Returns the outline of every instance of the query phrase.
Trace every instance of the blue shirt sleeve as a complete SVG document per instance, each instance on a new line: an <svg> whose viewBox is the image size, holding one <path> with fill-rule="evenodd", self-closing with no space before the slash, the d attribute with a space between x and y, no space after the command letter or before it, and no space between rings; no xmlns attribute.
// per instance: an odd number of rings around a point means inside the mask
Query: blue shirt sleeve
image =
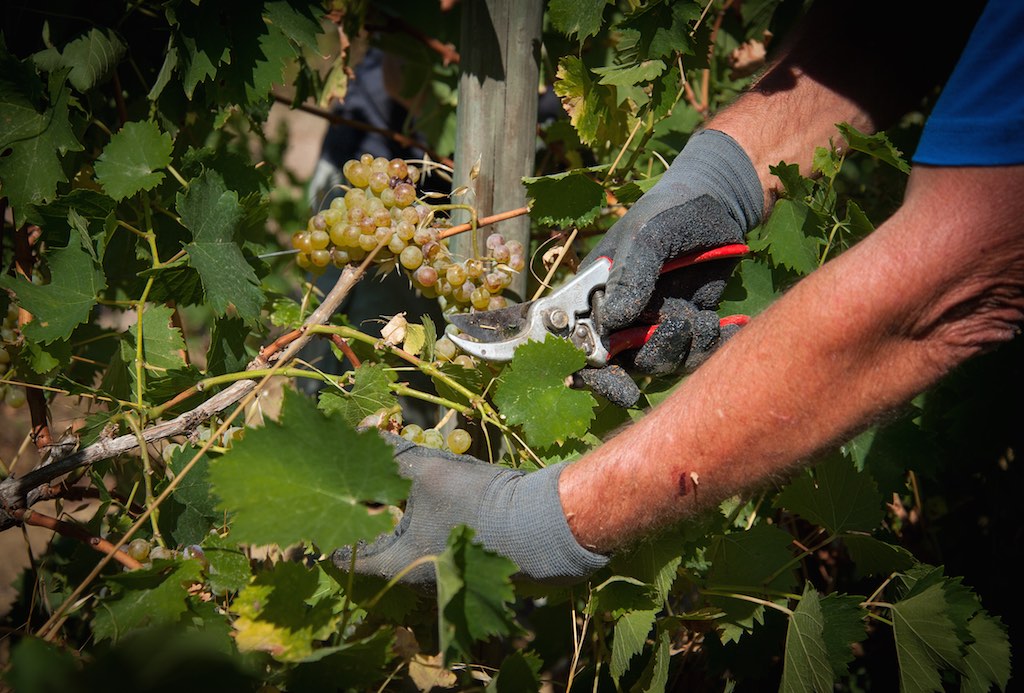
<svg viewBox="0 0 1024 693"><path fill-rule="evenodd" d="M1024 2L1020 0L989 0L972 32L966 47L926 123L913 159L915 163L952 166L1024 164Z"/></svg>

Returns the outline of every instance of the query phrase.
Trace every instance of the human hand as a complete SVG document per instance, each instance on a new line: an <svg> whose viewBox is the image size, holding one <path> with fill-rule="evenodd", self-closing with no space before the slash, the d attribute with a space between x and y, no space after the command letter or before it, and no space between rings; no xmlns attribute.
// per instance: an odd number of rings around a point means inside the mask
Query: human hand
<svg viewBox="0 0 1024 693"><path fill-rule="evenodd" d="M720 328L717 307L734 262L718 259L660 275L664 264L677 257L742 242L746 232L760 221L763 208L763 192L752 163L737 142L723 132L708 130L695 133L660 180L609 230L580 266L585 267L603 256L614 260L598 320L606 334L636 324L659 325L644 345L619 359L626 367L657 376L683 368L691 370L701 363L735 327ZM621 366L598 369L585 369L578 374L589 388L626 407L634 404L640 392Z"/></svg>
<svg viewBox="0 0 1024 693"><path fill-rule="evenodd" d="M475 529L475 540L486 548L509 558L519 566L522 577L545 583L566 584L579 581L604 565L608 559L585 549L574 538L563 513L558 491L558 480L564 465L555 465L529 473L489 464L468 456L449 453L416 445L390 434L388 439L395 447L400 472L413 482L403 518L393 532L357 549L355 572L391 579L419 557L443 553L450 532L456 525L465 524ZM430 588L436 580L433 565L423 563L401 578L404 583ZM341 569L348 570L351 564L351 548L342 548L333 553L332 559Z"/></svg>

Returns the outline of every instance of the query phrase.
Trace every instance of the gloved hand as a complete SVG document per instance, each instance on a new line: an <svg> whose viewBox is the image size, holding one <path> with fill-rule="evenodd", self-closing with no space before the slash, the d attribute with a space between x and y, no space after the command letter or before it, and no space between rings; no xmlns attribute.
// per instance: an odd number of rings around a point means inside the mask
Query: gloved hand
<svg viewBox="0 0 1024 693"><path fill-rule="evenodd" d="M672 373L681 367L692 370L714 350L728 331L721 331L716 310L734 261L717 260L659 275L665 262L688 253L743 242L744 234L760 222L763 209L763 191L750 159L734 139L716 130L695 132L664 175L605 235L580 266L585 267L603 255L614 260L598 321L607 334L634 324L660 325L648 341L636 351L621 355L617 361L628 368L655 375ZM578 374L584 385L622 406L632 406L640 393L623 368L613 366L600 369L585 369Z"/></svg>
<svg viewBox="0 0 1024 693"><path fill-rule="evenodd" d="M388 440L395 446L400 472L413 482L403 518L392 533L379 538L371 544L357 547L356 572L390 579L418 557L444 552L451 529L462 523L475 529L475 540L486 548L509 558L519 566L521 577L552 584L570 584L581 580L606 564L609 559L581 547L571 532L563 512L558 492L558 481L564 463L529 473L489 464L473 458L418 446L396 436L388 435ZM436 580L432 564L424 564L411 571L402 581L415 586L430 587ZM331 558L340 569L348 570L351 563L351 548L341 548Z"/></svg>

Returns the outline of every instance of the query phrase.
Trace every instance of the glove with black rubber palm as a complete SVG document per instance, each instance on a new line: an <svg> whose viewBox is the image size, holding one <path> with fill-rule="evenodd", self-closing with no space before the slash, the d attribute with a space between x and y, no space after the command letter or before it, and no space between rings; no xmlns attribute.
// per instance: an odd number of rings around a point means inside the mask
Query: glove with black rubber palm
<svg viewBox="0 0 1024 693"><path fill-rule="evenodd" d="M585 369L577 375L591 389L622 406L633 406L640 392L624 368L655 375L669 374L681 368L692 370L703 361L734 328L721 328L716 310L734 261L716 260L660 275L664 264L678 257L743 242L746 233L760 222L764 203L762 188L749 157L733 138L716 130L696 132L663 175L606 234L581 265L585 267L604 255L614 261L597 321L607 334L635 324L659 325L644 345L617 358L618 363L602 369Z"/></svg>
<svg viewBox="0 0 1024 693"><path fill-rule="evenodd" d="M519 577L550 584L569 584L580 581L606 564L608 559L581 546L573 535L563 512L558 491L558 480L565 464L554 465L529 473L483 462L471 457L418 446L390 434L387 439L395 446L400 472L413 482L403 517L393 532L357 547L355 572L391 579L419 557L443 553L450 532L457 525L467 525L475 529L475 540L486 548L512 560L520 569ZM402 577L402 582L428 589L435 583L435 572L432 564L421 564ZM351 566L351 548L336 550L332 557L336 565L345 570Z"/></svg>

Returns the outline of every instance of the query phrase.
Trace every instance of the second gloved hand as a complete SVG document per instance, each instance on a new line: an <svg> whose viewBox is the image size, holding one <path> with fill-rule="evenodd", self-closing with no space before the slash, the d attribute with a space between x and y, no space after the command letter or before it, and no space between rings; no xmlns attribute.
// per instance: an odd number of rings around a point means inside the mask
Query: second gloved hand
<svg viewBox="0 0 1024 693"><path fill-rule="evenodd" d="M632 370L659 375L697 366L721 341L718 317L715 312L734 262L729 260L717 260L661 275L662 267L673 258L743 242L746 232L760 222L764 203L763 192L754 167L738 143L723 132L708 130L695 133L658 182L612 227L583 262L584 267L604 256L614 261L599 319L602 329L610 333L635 324L659 324L645 345L619 361ZM583 370L579 376L592 389L625 407L634 403L639 391L621 368L613 367Z"/></svg>
<svg viewBox="0 0 1024 693"><path fill-rule="evenodd" d="M395 436L387 436L395 448L401 473L413 482L403 518L393 532L357 549L355 571L390 579L419 557L444 552L450 531L462 523L475 529L475 542L516 562L522 577L545 583L566 584L581 580L605 565L608 559L579 545L572 533L563 512L558 492L558 479L565 464L554 465L530 474L470 458L419 446ZM406 583L423 587L433 586L435 578L434 565L424 564L414 569L402 579ZM332 557L336 565L348 571L351 561L351 550L346 548L337 550Z"/></svg>

